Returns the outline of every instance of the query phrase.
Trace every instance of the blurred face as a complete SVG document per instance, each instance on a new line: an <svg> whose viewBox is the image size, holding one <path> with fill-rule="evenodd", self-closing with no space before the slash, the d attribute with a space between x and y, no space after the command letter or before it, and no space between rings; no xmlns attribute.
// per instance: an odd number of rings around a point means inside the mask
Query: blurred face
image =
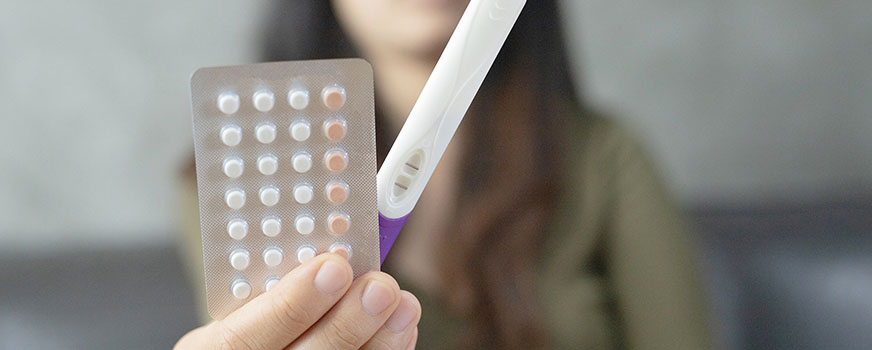
<svg viewBox="0 0 872 350"><path fill-rule="evenodd" d="M365 54L372 56L399 54L413 55L428 59L438 57L460 18L469 0L332 0L336 14L343 28Z"/></svg>

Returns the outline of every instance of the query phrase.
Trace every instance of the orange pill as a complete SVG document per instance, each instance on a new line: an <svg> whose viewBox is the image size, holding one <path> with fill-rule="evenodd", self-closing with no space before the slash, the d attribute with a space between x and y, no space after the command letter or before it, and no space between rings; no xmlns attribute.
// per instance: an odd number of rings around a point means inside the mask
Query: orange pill
<svg viewBox="0 0 872 350"><path fill-rule="evenodd" d="M328 170L332 172L337 173L342 171L346 168L348 160L347 155L342 151L337 150L333 151L329 151L325 156L325 164Z"/></svg>
<svg viewBox="0 0 872 350"><path fill-rule="evenodd" d="M349 228L350 224L350 220L347 215L335 213L328 216L328 228L331 233L335 235L341 235L347 232Z"/></svg>
<svg viewBox="0 0 872 350"><path fill-rule="evenodd" d="M340 120L330 120L324 123L324 133L327 138L332 141L337 141L341 140L345 137L347 129L345 123Z"/></svg>
<svg viewBox="0 0 872 350"><path fill-rule="evenodd" d="M343 203L347 200L348 196L348 186L343 183L334 182L328 184L326 190L326 196L329 202L335 205L338 205Z"/></svg>
<svg viewBox="0 0 872 350"><path fill-rule="evenodd" d="M332 253L339 255L343 257L347 260L350 259L351 255L351 248L347 245L343 243L335 243L330 247L329 251Z"/></svg>
<svg viewBox="0 0 872 350"><path fill-rule="evenodd" d="M323 89L321 94L323 104L330 110L337 110L345 104L346 100L346 93L344 88L337 86L328 86Z"/></svg>

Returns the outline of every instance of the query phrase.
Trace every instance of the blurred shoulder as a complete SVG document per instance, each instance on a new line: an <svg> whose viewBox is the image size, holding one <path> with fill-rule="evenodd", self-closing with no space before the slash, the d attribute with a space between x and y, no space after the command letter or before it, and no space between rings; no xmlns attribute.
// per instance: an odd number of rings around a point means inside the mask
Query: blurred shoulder
<svg viewBox="0 0 872 350"><path fill-rule="evenodd" d="M564 159L565 179L567 185L573 190L569 201L577 201L581 198L583 207L588 209L597 208L594 213L607 216L621 214L616 211L627 208L632 201L633 206L662 207L674 207L675 203L661 173L638 136L616 118L601 114L587 114L575 118L567 144L568 150Z"/></svg>
<svg viewBox="0 0 872 350"><path fill-rule="evenodd" d="M590 113L578 113L570 122L567 148L569 157L568 162L571 168L579 171L579 167L597 169L594 174L607 175L614 175L613 171L618 171L634 164L650 167L647 153L639 140L638 136L616 118L602 113L588 112Z"/></svg>

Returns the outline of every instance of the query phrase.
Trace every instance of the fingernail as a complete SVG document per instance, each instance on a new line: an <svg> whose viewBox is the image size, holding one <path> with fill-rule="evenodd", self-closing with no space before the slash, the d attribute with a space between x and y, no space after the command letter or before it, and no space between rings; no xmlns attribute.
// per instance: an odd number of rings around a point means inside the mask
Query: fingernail
<svg viewBox="0 0 872 350"><path fill-rule="evenodd" d="M407 295L403 295L402 300L397 308L385 324L387 328L395 333L402 333L411 323L417 315L416 303L411 299L412 297Z"/></svg>
<svg viewBox="0 0 872 350"><path fill-rule="evenodd" d="M347 283L348 277L347 271L338 264L332 261L328 261L323 263L318 272L314 280L315 287L324 294L332 294L338 291Z"/></svg>
<svg viewBox="0 0 872 350"><path fill-rule="evenodd" d="M367 285L362 296L362 305L368 315L375 316L385 311L394 301L395 297L393 290L383 282L372 280Z"/></svg>

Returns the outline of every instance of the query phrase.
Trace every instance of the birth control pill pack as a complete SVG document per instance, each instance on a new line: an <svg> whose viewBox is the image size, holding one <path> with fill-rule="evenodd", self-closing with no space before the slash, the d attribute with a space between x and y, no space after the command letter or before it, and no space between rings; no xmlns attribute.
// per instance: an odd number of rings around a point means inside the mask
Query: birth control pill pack
<svg viewBox="0 0 872 350"><path fill-rule="evenodd" d="M362 59L325 60L261 63L241 66L201 68L191 78L193 128L208 312L214 319L221 319L254 297L266 291L293 268L321 253L334 252L348 257L356 275L379 269L379 258L373 77L371 65Z"/></svg>

